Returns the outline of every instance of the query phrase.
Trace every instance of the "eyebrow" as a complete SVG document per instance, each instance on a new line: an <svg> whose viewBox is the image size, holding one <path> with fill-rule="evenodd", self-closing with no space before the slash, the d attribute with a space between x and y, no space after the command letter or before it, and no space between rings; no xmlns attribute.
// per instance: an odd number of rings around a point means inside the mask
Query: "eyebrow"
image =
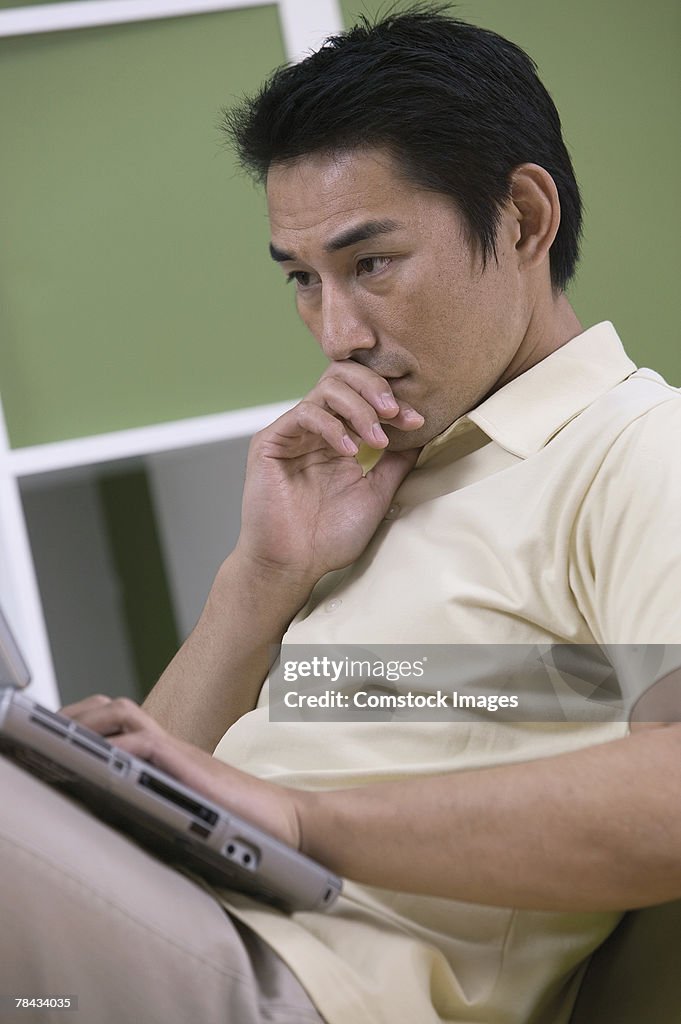
<svg viewBox="0 0 681 1024"><path fill-rule="evenodd" d="M369 240L379 236L393 232L405 226L393 220L374 220L365 222L354 227L347 229L327 242L324 247L325 252L334 253L363 241ZM270 242L269 249L271 257L275 262L295 261L297 257L293 254L280 250Z"/></svg>

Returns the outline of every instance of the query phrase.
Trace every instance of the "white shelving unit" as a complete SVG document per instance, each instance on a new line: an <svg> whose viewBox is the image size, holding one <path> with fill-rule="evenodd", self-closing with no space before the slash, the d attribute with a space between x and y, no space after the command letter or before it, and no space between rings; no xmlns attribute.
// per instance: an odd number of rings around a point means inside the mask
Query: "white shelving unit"
<svg viewBox="0 0 681 1024"><path fill-rule="evenodd" d="M0 599L33 672L32 695L49 707L57 708L60 700L21 495L21 481L44 474L66 474L126 459L155 455L250 436L291 406L287 403L262 406L77 439L11 449L0 396ZM0 11L0 37L77 29L251 7L277 6L286 53L293 62L320 45L325 37L342 29L342 17L337 0L142 0L83 0L76 2L21 7Z"/></svg>

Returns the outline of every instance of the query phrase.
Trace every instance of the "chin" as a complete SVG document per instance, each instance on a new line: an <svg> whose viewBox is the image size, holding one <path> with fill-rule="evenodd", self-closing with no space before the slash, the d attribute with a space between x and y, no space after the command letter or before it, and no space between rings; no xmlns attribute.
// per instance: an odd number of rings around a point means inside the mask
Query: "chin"
<svg viewBox="0 0 681 1024"><path fill-rule="evenodd" d="M414 431L407 432L395 429L390 429L388 425L384 422L382 426L386 434L389 438L389 444L387 450L395 452L407 451L421 448L426 444L435 436L428 428L425 424L422 428Z"/></svg>

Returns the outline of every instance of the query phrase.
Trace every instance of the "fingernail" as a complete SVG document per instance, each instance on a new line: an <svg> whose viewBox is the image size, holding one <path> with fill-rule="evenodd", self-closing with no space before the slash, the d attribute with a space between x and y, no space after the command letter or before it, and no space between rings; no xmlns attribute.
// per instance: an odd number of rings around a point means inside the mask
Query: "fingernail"
<svg viewBox="0 0 681 1024"><path fill-rule="evenodd" d="M422 415L412 408L403 408L402 412L404 417L408 420L415 423L424 423L425 421Z"/></svg>
<svg viewBox="0 0 681 1024"><path fill-rule="evenodd" d="M377 442L382 444L388 442L388 437L377 422L372 427L372 436Z"/></svg>
<svg viewBox="0 0 681 1024"><path fill-rule="evenodd" d="M398 404L396 400L392 394L389 391L388 393L384 393L379 396L379 403L383 409L387 410L392 409L398 408Z"/></svg>
<svg viewBox="0 0 681 1024"><path fill-rule="evenodd" d="M345 449L352 455L357 454L358 451L358 447L348 435L343 435L342 439L342 443Z"/></svg>

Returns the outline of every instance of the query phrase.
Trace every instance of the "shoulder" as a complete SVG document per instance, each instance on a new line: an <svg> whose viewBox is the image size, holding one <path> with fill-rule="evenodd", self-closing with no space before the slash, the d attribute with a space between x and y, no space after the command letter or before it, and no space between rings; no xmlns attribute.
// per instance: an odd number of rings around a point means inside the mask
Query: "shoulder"
<svg viewBox="0 0 681 1024"><path fill-rule="evenodd" d="M680 642L678 608L681 597L681 536L678 529L681 515L681 393L650 371L643 371L619 385L600 402L604 436L596 440L598 469L594 473L577 519L574 535L575 583L580 579L595 636L610 642Z"/></svg>
<svg viewBox="0 0 681 1024"><path fill-rule="evenodd" d="M679 443L681 439L681 390L674 388L651 370L641 370L614 389L604 404L602 413L612 418L615 429L605 453L603 469L612 471L645 473L647 466L651 471L657 466L667 466L672 470L681 470Z"/></svg>
<svg viewBox="0 0 681 1024"><path fill-rule="evenodd" d="M647 464L663 464L681 470L678 445L681 440L681 390L667 383L660 375L649 369L641 369L601 396L578 417L580 440L591 448L591 457L594 470L593 485L601 483L612 473L620 473L625 469L643 472Z"/></svg>

